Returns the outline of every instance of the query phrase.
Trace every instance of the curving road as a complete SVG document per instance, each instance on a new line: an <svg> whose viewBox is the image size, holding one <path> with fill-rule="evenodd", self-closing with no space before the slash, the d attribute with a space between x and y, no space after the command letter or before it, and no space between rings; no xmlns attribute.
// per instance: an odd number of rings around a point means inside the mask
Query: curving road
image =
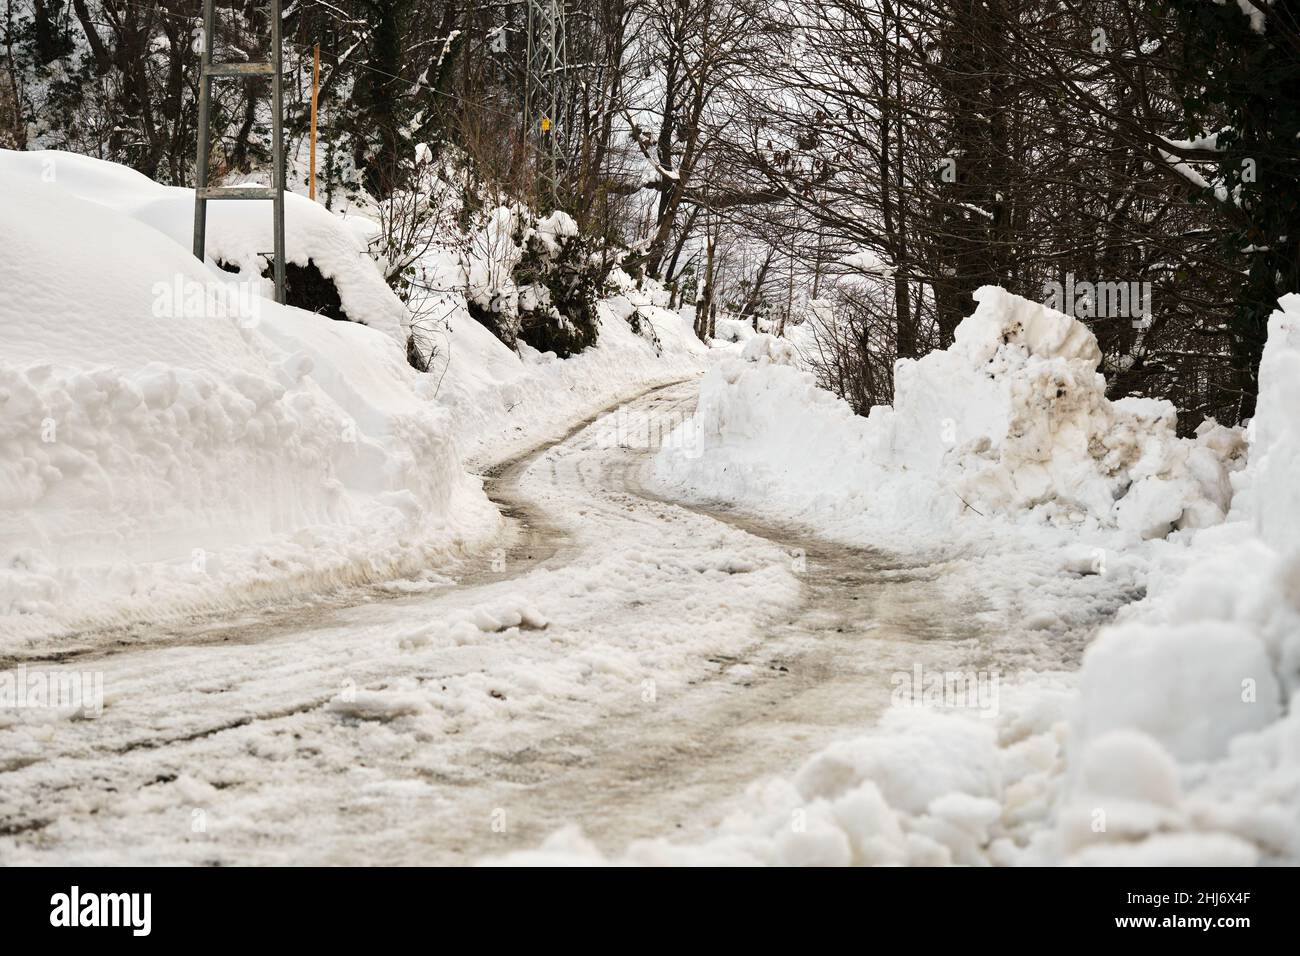
<svg viewBox="0 0 1300 956"><path fill-rule="evenodd" d="M337 596L330 602L116 635L60 658L27 666L102 673L106 706L97 719L29 710L0 716L0 863L235 863L402 864L464 862L532 845L573 821L608 852L644 835L690 837L718 823L750 782L791 768L833 738L863 730L889 701L892 674L921 663L928 668L979 668L999 654L978 600L942 587L943 566L906 566L890 555L833 545L717 510L661 500L641 485L642 468L655 442L694 407L694 382L656 390L485 476L489 492L509 519L498 549L440 578Z"/></svg>

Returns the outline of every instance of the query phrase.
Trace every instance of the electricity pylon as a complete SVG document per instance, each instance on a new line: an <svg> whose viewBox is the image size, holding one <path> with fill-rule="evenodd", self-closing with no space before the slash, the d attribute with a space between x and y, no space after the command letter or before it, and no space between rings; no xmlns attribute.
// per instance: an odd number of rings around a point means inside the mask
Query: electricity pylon
<svg viewBox="0 0 1300 956"><path fill-rule="evenodd" d="M564 0L528 0L526 68L524 91L523 129L525 141L538 140L543 153L549 154L548 170L552 192L556 190L560 141L566 109L567 73L567 42Z"/></svg>

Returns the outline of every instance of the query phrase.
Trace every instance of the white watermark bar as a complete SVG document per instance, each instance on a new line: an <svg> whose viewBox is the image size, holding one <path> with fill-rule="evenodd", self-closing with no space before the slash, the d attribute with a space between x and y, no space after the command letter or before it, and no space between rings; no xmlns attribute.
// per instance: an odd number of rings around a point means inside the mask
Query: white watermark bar
<svg viewBox="0 0 1300 956"><path fill-rule="evenodd" d="M1149 281L1105 280L1077 280L1074 274L1066 272L1064 282L1050 281L1043 284L1043 305L1077 319L1127 318L1131 320L1135 328L1144 328L1149 325L1152 313L1152 285Z"/></svg>
<svg viewBox="0 0 1300 956"><path fill-rule="evenodd" d="M0 709L43 709L76 710L88 717L97 717L102 714L104 695L104 674L99 671L85 671L28 669L24 664L12 670L0 671Z"/></svg>
<svg viewBox="0 0 1300 956"><path fill-rule="evenodd" d="M895 672L891 677L892 686L891 705L899 708L964 709L977 710L981 717L997 717L1000 675L998 671L927 670L917 662L910 671Z"/></svg>

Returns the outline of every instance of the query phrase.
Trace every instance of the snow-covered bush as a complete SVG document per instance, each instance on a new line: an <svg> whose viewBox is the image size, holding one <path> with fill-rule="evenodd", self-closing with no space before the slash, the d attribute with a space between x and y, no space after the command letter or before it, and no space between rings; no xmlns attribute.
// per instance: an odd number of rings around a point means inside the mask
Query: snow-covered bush
<svg viewBox="0 0 1300 956"><path fill-rule="evenodd" d="M753 328L751 322L741 319L734 319L719 316L716 320L715 326L716 340L725 343L743 343L759 334Z"/></svg>
<svg viewBox="0 0 1300 956"><path fill-rule="evenodd" d="M894 390L894 368L897 355L896 330L897 320L892 302L878 284L858 277L842 277L823 297L809 302L800 323L786 333L796 343L805 366L816 375L818 385L846 400L858 414L868 414L872 407L891 402Z"/></svg>
<svg viewBox="0 0 1300 956"><path fill-rule="evenodd" d="M603 285L607 268L589 240L580 235L576 222L564 212L556 211L525 232L522 255L513 275L519 289L520 339L542 352L552 352L562 358L581 351L597 341L598 324L595 311L598 291Z"/></svg>
<svg viewBox="0 0 1300 956"><path fill-rule="evenodd" d="M795 348L788 340L765 333L757 333L746 341L741 351L741 359L747 362L766 363L795 366L797 358Z"/></svg>
<svg viewBox="0 0 1300 956"><path fill-rule="evenodd" d="M673 296L656 279L645 277L634 280L618 265L610 269L606 278L602 299L616 316L626 322L632 332L650 344L658 355L665 346L659 332L665 323L672 324L679 322L683 313L668 308Z"/></svg>
<svg viewBox="0 0 1300 956"><path fill-rule="evenodd" d="M502 207L494 209L473 239L470 257L467 302L472 316L512 349L520 341L541 352L551 352L562 358L582 351L596 341L599 329L595 306L613 262L595 250L590 240L581 235L574 220L561 210L535 221L525 209Z"/></svg>
<svg viewBox="0 0 1300 956"><path fill-rule="evenodd" d="M411 162L404 165L403 184L384 199L374 203L379 224L369 242L387 283L409 311L408 360L417 370L428 371L437 352L439 336L445 335L445 322L449 312L444 303L453 290L438 288L446 271L442 262L463 258L468 241L461 227L470 187L462 155L448 148L435 160L427 146L419 146Z"/></svg>

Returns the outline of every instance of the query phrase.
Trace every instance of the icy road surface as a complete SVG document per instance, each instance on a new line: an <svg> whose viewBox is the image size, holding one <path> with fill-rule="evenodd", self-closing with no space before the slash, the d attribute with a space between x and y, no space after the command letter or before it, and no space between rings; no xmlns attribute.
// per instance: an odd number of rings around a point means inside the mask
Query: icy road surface
<svg viewBox="0 0 1300 956"><path fill-rule="evenodd" d="M691 837L717 824L753 780L794 769L800 759L838 737L862 732L890 701L891 675L914 667L980 669L996 664L1060 664L1010 647L971 586L955 587L942 566L822 543L736 517L657 500L638 480L654 442L691 411L696 384L656 390L489 475L489 489L511 521L499 548L470 567L316 604L170 628L139 628L82 641L58 658L7 659L3 667L102 673L105 701L100 717L24 709L0 714L0 863L383 864L457 863L535 846L554 830L575 821L607 853L645 835Z"/></svg>

